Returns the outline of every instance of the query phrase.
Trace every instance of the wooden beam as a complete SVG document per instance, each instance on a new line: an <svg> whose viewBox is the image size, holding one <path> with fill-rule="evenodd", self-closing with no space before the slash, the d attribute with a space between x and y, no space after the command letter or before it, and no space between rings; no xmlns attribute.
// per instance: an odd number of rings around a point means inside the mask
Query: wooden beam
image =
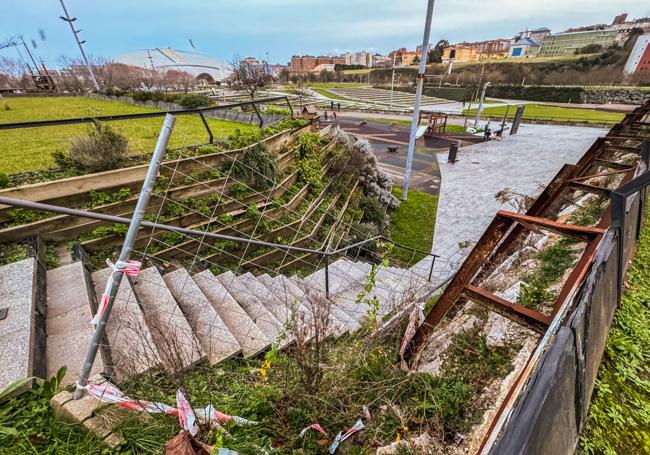
<svg viewBox="0 0 650 455"><path fill-rule="evenodd" d="M603 235L606 229L592 227L578 226L555 222L548 219L520 214L502 210L497 212L497 216L513 219L519 223L526 223L535 225L545 230L557 233L563 236L574 238L578 240L589 242L599 235Z"/></svg>
<svg viewBox="0 0 650 455"><path fill-rule="evenodd" d="M543 334L550 323L550 317L542 314L536 311L508 301L478 287L471 285L467 285L463 292L468 299L487 307L487 308L500 314L505 317L525 326L529 327L538 332Z"/></svg>

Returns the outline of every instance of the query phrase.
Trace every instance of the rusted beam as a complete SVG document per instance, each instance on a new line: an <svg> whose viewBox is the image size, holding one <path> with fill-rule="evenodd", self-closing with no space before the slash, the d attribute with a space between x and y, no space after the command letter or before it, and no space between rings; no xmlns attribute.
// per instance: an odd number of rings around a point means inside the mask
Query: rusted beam
<svg viewBox="0 0 650 455"><path fill-rule="evenodd" d="M463 263L445 290L437 303L426 317L425 322L419 327L414 336L410 346L409 355L413 354L423 345L426 338L454 304L465 288L490 256L502 238L514 224L513 220L503 217L495 217L485 231L467 258Z"/></svg>
<svg viewBox="0 0 650 455"><path fill-rule="evenodd" d="M601 173L575 177L570 179L565 180L568 182L576 182L588 180L593 178L606 177L612 175L629 172L635 169L635 167L627 167L627 168L606 172Z"/></svg>
<svg viewBox="0 0 650 455"><path fill-rule="evenodd" d="M470 300L487 307L489 309L520 324L533 329L537 332L543 334L546 330L552 319L536 311L508 301L478 287L471 285L467 285L462 293Z"/></svg>
<svg viewBox="0 0 650 455"><path fill-rule="evenodd" d="M614 169L627 171L635 168L626 164L599 158L594 160L596 161L595 162L600 165L604 167L608 167Z"/></svg>
<svg viewBox="0 0 650 455"><path fill-rule="evenodd" d="M611 192L609 189L602 187L579 182L569 182L569 187L591 193L601 194L607 196L609 196Z"/></svg>
<svg viewBox="0 0 650 455"><path fill-rule="evenodd" d="M497 212L497 216L509 218L521 223L527 223L535 225L549 231L557 233L564 236L574 238L578 240L589 242L599 235L602 235L605 231L604 229L591 227L579 226L565 224L552 221L545 218L535 217L502 210L502 211Z"/></svg>

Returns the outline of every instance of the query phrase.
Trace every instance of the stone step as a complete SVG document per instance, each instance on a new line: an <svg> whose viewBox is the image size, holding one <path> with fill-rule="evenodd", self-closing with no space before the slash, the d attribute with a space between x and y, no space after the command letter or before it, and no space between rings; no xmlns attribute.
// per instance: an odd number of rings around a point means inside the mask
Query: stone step
<svg viewBox="0 0 650 455"><path fill-rule="evenodd" d="M152 335L147 324L142 310L134 294L130 281L123 277L106 326L106 331L109 348L114 368L114 374L116 382L122 382L153 369L159 368L161 364L161 357L154 343ZM93 273L92 277L98 301L100 301L105 288L106 283L112 272L111 268L106 268Z"/></svg>
<svg viewBox="0 0 650 455"><path fill-rule="evenodd" d="M75 262L68 265L47 271L47 315L46 322L47 342L46 346L47 368L47 377L54 377L61 366L66 366L67 370L62 385L68 385L74 383L80 375L91 340L95 332L95 328L90 322L93 317L90 300L94 297L89 294L82 262ZM104 365L102 356L98 355L91 371L92 375L104 372Z"/></svg>
<svg viewBox="0 0 650 455"><path fill-rule="evenodd" d="M267 337L274 342L283 330L283 325L251 291L247 283L240 282L231 270L221 274L216 277L248 315Z"/></svg>
<svg viewBox="0 0 650 455"><path fill-rule="evenodd" d="M0 355L0 391L13 382L31 376L38 376L42 377L46 374L45 353L45 318L37 309L37 263L34 258L30 258L0 267L0 311L4 317L0 322L0 345L4 347ZM29 384L15 393L20 393L30 388Z"/></svg>
<svg viewBox="0 0 650 455"><path fill-rule="evenodd" d="M156 267L150 267L143 270L135 277L131 279L137 299L143 310L144 316L166 370L172 373L182 371L202 361L205 355L191 327Z"/></svg>
<svg viewBox="0 0 650 455"><path fill-rule="evenodd" d="M291 305L291 301L286 302L286 299L280 299L272 292L259 280L252 273L249 272L235 277L234 282L241 288L245 288L258 299L275 318L285 327L288 322L290 322L292 316Z"/></svg>
<svg viewBox="0 0 650 455"><path fill-rule="evenodd" d="M193 279L212 305L231 333L237 340L241 347L243 355L247 357L255 355L271 346L271 341L240 306L221 283L210 271L207 270L198 274L194 275Z"/></svg>
<svg viewBox="0 0 650 455"><path fill-rule="evenodd" d="M241 347L237 340L231 333L226 325L205 295L185 269L179 269L163 276L164 280L187 319L208 358L211 363L216 364L225 359L240 353Z"/></svg>

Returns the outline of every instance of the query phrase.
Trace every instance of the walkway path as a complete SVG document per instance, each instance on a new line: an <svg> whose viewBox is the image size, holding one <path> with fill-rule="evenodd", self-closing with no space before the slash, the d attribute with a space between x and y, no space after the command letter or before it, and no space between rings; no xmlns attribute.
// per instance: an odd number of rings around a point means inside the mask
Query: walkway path
<svg viewBox="0 0 650 455"><path fill-rule="evenodd" d="M493 195L506 187L530 196L536 196L565 163L576 163L598 136L605 134L606 130L582 127L535 125L522 125L516 136L507 136L501 141L486 142L462 148L458 155L458 161L454 164L447 163L446 153L437 154L442 180L432 252L441 256L442 260L436 262L433 276L439 283L458 268L496 213L500 209L515 210L510 205L499 203ZM428 258L412 267L419 275L427 276L431 262Z"/></svg>

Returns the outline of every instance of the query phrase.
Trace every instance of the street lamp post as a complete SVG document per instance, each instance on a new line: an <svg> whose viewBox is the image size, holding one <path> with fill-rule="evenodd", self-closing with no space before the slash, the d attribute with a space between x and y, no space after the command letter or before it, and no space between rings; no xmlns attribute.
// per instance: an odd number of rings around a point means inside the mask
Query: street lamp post
<svg viewBox="0 0 650 455"><path fill-rule="evenodd" d="M427 55L429 46L430 33L434 4L434 0L428 0L424 33L420 61L415 99L408 149L404 178L402 197L403 201L407 199L413 158L415 146L416 136L419 119L420 106L423 89L423 84L425 76Z"/></svg>
<svg viewBox="0 0 650 455"><path fill-rule="evenodd" d="M389 111L392 111L393 101L394 84L395 76L395 62L396 54L393 54L392 77L391 75L391 87L390 98Z"/></svg>
<svg viewBox="0 0 650 455"><path fill-rule="evenodd" d="M64 0L60 0L61 5L63 9L65 16L60 16L60 18L68 23L75 39L77 43L83 59L88 70L96 90L99 91L100 87L87 57L83 48L83 44L86 41L80 41L78 34L81 30L76 30L73 23L78 19L76 18L71 18L68 12L64 3Z"/></svg>
<svg viewBox="0 0 650 455"><path fill-rule="evenodd" d="M474 124L474 129L478 128L478 124L480 119L481 111L482 110L486 92L487 88L491 83L491 82L487 81L483 86L483 87L478 107Z"/></svg>

